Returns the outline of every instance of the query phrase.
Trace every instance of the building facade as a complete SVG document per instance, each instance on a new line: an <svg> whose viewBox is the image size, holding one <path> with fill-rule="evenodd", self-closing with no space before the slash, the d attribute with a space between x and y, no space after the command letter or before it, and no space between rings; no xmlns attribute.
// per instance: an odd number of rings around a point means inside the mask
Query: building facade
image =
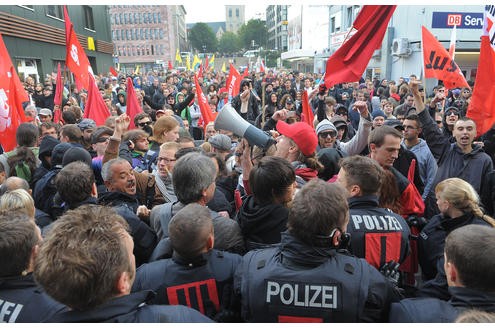
<svg viewBox="0 0 495 328"><path fill-rule="evenodd" d="M56 71L58 62L64 67L66 54L65 31L65 25L62 5L10 5L8 6L0 6L0 30L13 63L17 70L21 80L30 75L38 82L43 82L46 75ZM95 74L107 73L112 63L112 57L113 47L111 41L110 24L107 14L107 6L75 6L67 6L69 16L81 45L84 49Z"/></svg>
<svg viewBox="0 0 495 328"><path fill-rule="evenodd" d="M225 23L226 27L226 31L236 33L239 29L245 22L245 5L225 5L225 12L226 18Z"/></svg>
<svg viewBox="0 0 495 328"><path fill-rule="evenodd" d="M111 33L114 46L114 58L124 72L131 72L139 67L146 70L167 68L168 61L175 61L176 49L183 50L187 49L187 37L185 19L186 12L183 6L145 5L117 5L109 7L109 14L111 25Z"/></svg>
<svg viewBox="0 0 495 328"><path fill-rule="evenodd" d="M285 53L288 49L288 30L287 5L269 5L266 9L266 25L268 33L268 39L267 48L273 50L277 50Z"/></svg>

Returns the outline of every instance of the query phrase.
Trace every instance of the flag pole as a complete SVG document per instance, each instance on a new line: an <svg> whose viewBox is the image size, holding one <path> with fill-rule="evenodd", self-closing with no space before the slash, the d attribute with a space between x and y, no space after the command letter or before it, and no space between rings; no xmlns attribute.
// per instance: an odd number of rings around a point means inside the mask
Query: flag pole
<svg viewBox="0 0 495 328"><path fill-rule="evenodd" d="M426 73L424 67L425 69L424 52L424 41L422 38L421 43L421 60L422 64L421 68L422 74L422 78L424 93L424 105L426 106L427 97L426 86Z"/></svg>

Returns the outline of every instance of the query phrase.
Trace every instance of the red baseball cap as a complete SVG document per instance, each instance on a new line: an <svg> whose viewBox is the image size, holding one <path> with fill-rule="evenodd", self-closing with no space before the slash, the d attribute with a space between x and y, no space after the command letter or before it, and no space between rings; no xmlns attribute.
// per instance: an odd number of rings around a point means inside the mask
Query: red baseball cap
<svg viewBox="0 0 495 328"><path fill-rule="evenodd" d="M298 122L291 124L289 124L283 121L279 120L276 126L278 132L283 135L293 140L301 151L305 156L309 156L313 154L316 150L318 142L317 136L315 132L307 123L303 122Z"/></svg>

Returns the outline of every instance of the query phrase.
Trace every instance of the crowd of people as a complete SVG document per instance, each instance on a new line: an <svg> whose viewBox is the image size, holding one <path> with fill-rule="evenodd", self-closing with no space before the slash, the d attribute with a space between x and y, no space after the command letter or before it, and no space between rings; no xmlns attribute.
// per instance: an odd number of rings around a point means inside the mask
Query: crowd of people
<svg viewBox="0 0 495 328"><path fill-rule="evenodd" d="M477 139L476 122L465 116L473 88L448 90L440 83L430 91L413 75L395 81L368 79L325 88L322 74L272 70L243 77L238 94L229 96L225 73L208 71L199 82L213 114L231 109L272 141L261 147L246 135L238 135L202 118L192 72L149 72L144 74L95 76L109 113L104 126L83 116L88 95L71 84L57 85L50 75L40 84L29 76L24 83L31 100L23 104L27 121L16 129L16 149L0 154L0 322L495 322L495 261L492 255L495 251L495 168L495 128ZM126 77L131 77L143 112L130 118L126 111ZM62 105L54 105L55 89L64 88ZM306 92L313 119L303 110Z"/></svg>

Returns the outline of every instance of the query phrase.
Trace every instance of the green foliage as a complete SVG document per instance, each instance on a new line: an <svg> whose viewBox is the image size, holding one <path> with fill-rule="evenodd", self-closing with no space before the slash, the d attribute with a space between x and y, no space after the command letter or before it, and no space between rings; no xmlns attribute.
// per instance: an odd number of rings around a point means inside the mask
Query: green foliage
<svg viewBox="0 0 495 328"><path fill-rule="evenodd" d="M244 49L252 49L262 47L266 47L268 32L265 23L259 19L251 19L246 24L241 26L238 32L239 37L241 45ZM253 47L252 41L254 40L255 46Z"/></svg>
<svg viewBox="0 0 495 328"><path fill-rule="evenodd" d="M204 52L203 46L206 46L206 52L217 52L218 42L215 35L213 31L207 24L203 23L196 23L190 30L188 36L189 41L192 47L199 52Z"/></svg>
<svg viewBox="0 0 495 328"><path fill-rule="evenodd" d="M222 36L219 42L218 50L220 53L229 54L235 53L240 51L242 47L241 46L239 41L239 37L235 33L231 32L225 32Z"/></svg>

